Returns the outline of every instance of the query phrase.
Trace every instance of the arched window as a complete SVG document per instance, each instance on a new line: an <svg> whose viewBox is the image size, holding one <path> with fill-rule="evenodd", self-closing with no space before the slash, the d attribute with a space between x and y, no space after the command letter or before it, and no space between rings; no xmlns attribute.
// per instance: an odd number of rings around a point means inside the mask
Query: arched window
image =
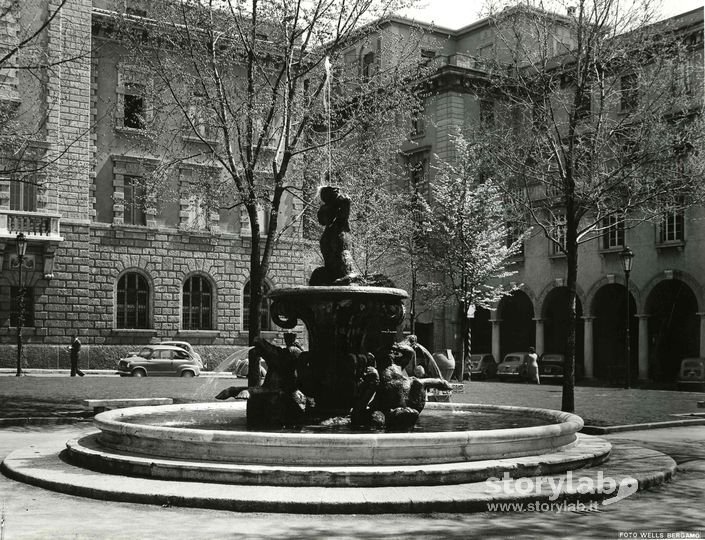
<svg viewBox="0 0 705 540"><path fill-rule="evenodd" d="M272 323L269 310L270 302L267 296L270 290L269 286L265 283L263 285L263 295L261 303L260 319L261 323L261 330L266 331L272 331ZM249 330L250 325L249 320L250 292L250 282L248 281L245 285L243 291L243 330Z"/></svg>
<svg viewBox="0 0 705 540"><path fill-rule="evenodd" d="M183 287L182 318L182 329L187 330L212 330L212 295L211 284L205 276L195 275L188 278L185 282Z"/></svg>
<svg viewBox="0 0 705 540"><path fill-rule="evenodd" d="M144 329L149 328L149 286L145 277L138 273L134 272L124 274L119 280L117 288L117 307L116 311L117 319L117 328L136 329Z"/></svg>

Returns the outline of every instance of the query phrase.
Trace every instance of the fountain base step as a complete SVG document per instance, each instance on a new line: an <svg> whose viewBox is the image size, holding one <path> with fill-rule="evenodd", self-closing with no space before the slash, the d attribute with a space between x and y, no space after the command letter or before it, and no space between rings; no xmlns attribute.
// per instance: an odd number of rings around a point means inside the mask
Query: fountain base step
<svg viewBox="0 0 705 540"><path fill-rule="evenodd" d="M608 458L612 445L603 439L579 434L577 445L551 453L514 458L432 464L377 466L295 466L247 465L133 455L103 448L98 440L98 434L67 442L68 459L77 465L105 473L158 479L250 485L290 486L363 487L392 486L442 485L481 482L493 477L501 477L506 473L512 478L557 474L576 469L598 465Z"/></svg>
<svg viewBox="0 0 705 540"><path fill-rule="evenodd" d="M533 504L536 510L556 508L563 503L570 503L614 499L617 490L606 485L615 481L617 486L629 485L643 489L669 480L675 471L675 461L662 453L627 443L613 447L609 461L598 466L567 473L536 478L526 477L521 481L514 483L515 489L504 489L501 482L477 482L449 485L397 487L304 487L216 484L208 482L186 482L110 475L81 468L65 461L61 456L63 444L50 443L16 450L8 455L2 465L3 472L11 478L51 490L96 499L250 512L339 513L408 513L489 511L494 504ZM590 484L591 489L576 489ZM620 486L618 497L623 494Z"/></svg>

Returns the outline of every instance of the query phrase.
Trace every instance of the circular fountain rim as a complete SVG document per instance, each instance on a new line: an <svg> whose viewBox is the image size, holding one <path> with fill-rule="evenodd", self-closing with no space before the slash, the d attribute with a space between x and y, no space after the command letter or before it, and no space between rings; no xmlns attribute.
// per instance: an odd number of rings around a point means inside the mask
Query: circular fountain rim
<svg viewBox="0 0 705 540"><path fill-rule="evenodd" d="M132 416L158 412L210 409L246 409L246 402L234 402L220 403L198 403L134 407L105 411L95 416L94 423L99 428L106 427L129 426L133 429L149 429L157 432L193 434L212 433L216 439L229 439L245 435L252 439L275 438L328 442L352 439L358 443L401 440L446 439L450 440L480 438L488 440L505 437L511 434L531 438L541 436L551 436L580 431L584 424L582 418L572 413L539 408L458 403L449 404L441 403L427 403L426 409L476 410L480 409L496 411L518 411L555 422L547 425L481 430L461 430L446 432L421 432L327 433L292 433L273 431L239 430L213 430L185 427L175 427L134 423L124 420Z"/></svg>

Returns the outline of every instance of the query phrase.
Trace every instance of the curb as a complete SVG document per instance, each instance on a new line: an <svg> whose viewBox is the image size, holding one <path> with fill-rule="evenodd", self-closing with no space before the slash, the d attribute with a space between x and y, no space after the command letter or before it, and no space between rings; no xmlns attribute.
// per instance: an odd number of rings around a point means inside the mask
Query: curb
<svg viewBox="0 0 705 540"><path fill-rule="evenodd" d="M64 416L62 417L28 417L6 418L0 418L0 428L5 427L9 427L33 425L56 425L71 424L79 422L92 422L93 416L88 417L76 416Z"/></svg>
<svg viewBox="0 0 705 540"><path fill-rule="evenodd" d="M705 425L705 418L701 419L683 420L678 420L638 424L607 426L584 426L580 433L592 435L600 435L631 431L658 429L676 427L684 427Z"/></svg>

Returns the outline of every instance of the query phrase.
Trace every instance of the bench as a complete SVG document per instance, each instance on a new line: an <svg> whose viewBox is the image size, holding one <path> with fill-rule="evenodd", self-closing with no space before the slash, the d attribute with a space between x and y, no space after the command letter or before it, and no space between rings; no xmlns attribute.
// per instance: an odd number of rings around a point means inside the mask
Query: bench
<svg viewBox="0 0 705 540"><path fill-rule="evenodd" d="M91 410L96 414L107 410L140 406L168 405L173 404L173 398L126 398L122 399L90 399L82 400L82 405L84 409Z"/></svg>

